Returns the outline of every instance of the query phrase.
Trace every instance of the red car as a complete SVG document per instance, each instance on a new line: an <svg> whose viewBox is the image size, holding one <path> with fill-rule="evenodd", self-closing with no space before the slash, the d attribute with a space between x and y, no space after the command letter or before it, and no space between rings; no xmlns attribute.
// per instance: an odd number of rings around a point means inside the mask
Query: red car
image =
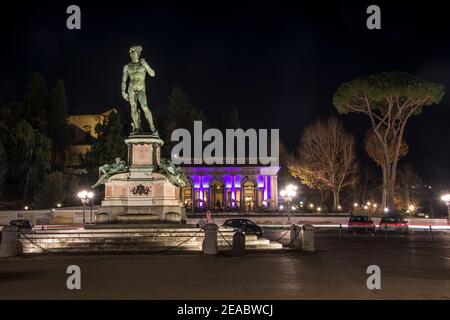
<svg viewBox="0 0 450 320"><path fill-rule="evenodd" d="M403 218L404 217L391 215L392 216L388 216L382 217L382 218L379 225L379 231L382 232L388 231L393 232L407 233L408 231L408 222Z"/></svg>
<svg viewBox="0 0 450 320"><path fill-rule="evenodd" d="M348 232L370 232L374 233L375 231L375 225L371 218L367 216L351 216L348 223Z"/></svg>

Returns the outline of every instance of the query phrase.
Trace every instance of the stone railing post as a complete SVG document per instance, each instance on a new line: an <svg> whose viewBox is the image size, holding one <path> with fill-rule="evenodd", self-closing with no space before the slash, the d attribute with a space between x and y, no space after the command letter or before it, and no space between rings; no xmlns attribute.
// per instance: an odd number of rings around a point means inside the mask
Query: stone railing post
<svg viewBox="0 0 450 320"><path fill-rule="evenodd" d="M18 255L18 245L17 234L18 230L16 226L4 226L2 230L2 239L0 245L0 257L13 257Z"/></svg>
<svg viewBox="0 0 450 320"><path fill-rule="evenodd" d="M312 225L306 224L308 225L303 225L302 232L302 250L305 251L314 252L315 250L314 232L314 228Z"/></svg>
<svg viewBox="0 0 450 320"><path fill-rule="evenodd" d="M206 224L203 229L204 229L205 236L203 241L202 248L203 254L208 255L214 255L218 253L217 242L217 238L218 226L215 224Z"/></svg>
<svg viewBox="0 0 450 320"><path fill-rule="evenodd" d="M301 250L302 246L302 230L300 226L293 224L291 227L290 232L290 236L291 246L296 249L299 250Z"/></svg>
<svg viewBox="0 0 450 320"><path fill-rule="evenodd" d="M246 247L245 240L245 235L241 232L239 231L235 233L233 237L232 249L233 253L233 257L244 257L245 253L245 245Z"/></svg>

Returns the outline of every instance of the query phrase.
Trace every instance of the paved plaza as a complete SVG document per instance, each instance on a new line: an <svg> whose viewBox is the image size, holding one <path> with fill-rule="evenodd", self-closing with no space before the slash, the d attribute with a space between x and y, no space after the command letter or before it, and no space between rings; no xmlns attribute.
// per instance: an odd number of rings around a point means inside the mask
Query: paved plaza
<svg viewBox="0 0 450 320"><path fill-rule="evenodd" d="M341 241L337 232L316 232L317 253L287 251L274 253L250 253L244 258L233 258L225 253L215 257L202 257L198 254L87 255L81 256L44 255L0 260L0 299L450 299L450 233L434 233L433 242L429 242L429 234L422 232L414 232L408 235L390 235L386 241L383 235L360 235L344 234ZM66 268L70 265L78 265L81 269L81 290L68 290L66 286ZM381 290L368 290L366 284L367 277L366 270L369 265L378 265L381 269Z"/></svg>

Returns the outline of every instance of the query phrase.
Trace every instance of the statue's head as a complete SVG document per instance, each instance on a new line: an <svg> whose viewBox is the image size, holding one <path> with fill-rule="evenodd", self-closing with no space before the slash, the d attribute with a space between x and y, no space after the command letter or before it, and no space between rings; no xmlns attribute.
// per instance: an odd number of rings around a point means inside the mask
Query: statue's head
<svg viewBox="0 0 450 320"><path fill-rule="evenodd" d="M135 46L130 47L129 51L131 59L134 63L140 62L139 61L140 57L142 50L143 50L141 46L137 45Z"/></svg>
<svg viewBox="0 0 450 320"><path fill-rule="evenodd" d="M119 157L118 156L115 160L117 164L121 163L121 158Z"/></svg>

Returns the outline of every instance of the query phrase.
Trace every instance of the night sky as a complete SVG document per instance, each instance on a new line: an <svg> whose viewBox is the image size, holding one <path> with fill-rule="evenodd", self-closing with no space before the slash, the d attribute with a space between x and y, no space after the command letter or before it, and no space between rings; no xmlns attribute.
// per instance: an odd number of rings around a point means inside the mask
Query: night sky
<svg viewBox="0 0 450 320"><path fill-rule="evenodd" d="M187 92L191 101L213 119L218 108L234 106L238 108L243 128L280 128L281 139L290 149L294 148L304 127L316 119L336 114L331 99L337 86L358 76L385 71L406 71L430 81L442 83L450 93L450 19L444 1L423 1L420 5L406 2L368 1L353 2L345 1L269 1L185 1L181 2L123 1L37 1L31 2L15 1L7 6L2 4L0 24L1 47L0 60L2 79L0 83L0 102L22 99L30 74L35 71L43 73L51 87L57 78L65 80L70 110L98 111L114 105L128 113L128 105L120 96L121 67L129 61L128 50L130 45L141 44L144 50L142 55L156 71L157 77L148 81L149 105L162 109L172 86L180 86ZM450 154L448 144L450 116L449 93L439 105L430 107L411 121L405 136L411 151L403 161L411 161L428 184L447 184L450 179ZM361 139L369 125L365 115L346 115L341 117L347 129L359 137L358 149L362 150ZM79 4L82 12L82 28L79 32L66 29L66 7L71 4ZM382 9L382 30L369 31L366 27L366 7L377 3Z"/></svg>

